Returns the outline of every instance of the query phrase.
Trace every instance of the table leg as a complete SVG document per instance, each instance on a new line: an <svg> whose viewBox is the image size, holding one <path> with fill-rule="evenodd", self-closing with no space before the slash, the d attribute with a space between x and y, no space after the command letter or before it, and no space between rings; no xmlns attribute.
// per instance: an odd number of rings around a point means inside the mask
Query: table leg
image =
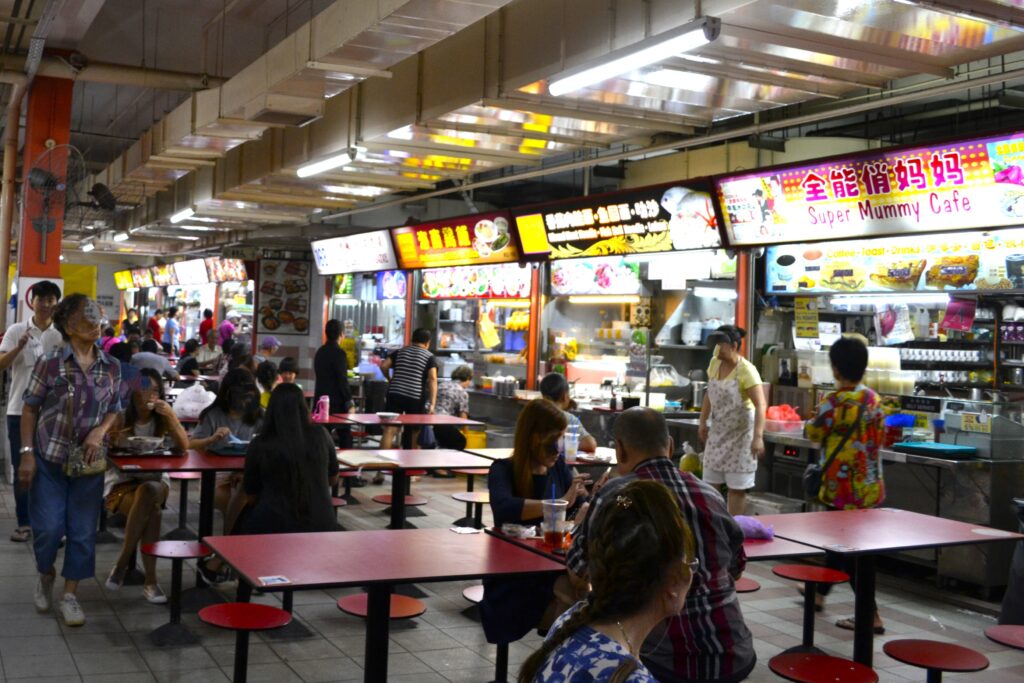
<svg viewBox="0 0 1024 683"><path fill-rule="evenodd" d="M388 527L390 529L401 529L405 528L406 522L405 507L406 483L407 479L405 469L397 468L392 471L392 490L391 521Z"/></svg>
<svg viewBox="0 0 1024 683"><path fill-rule="evenodd" d="M391 587L387 585L373 585L366 588L368 592L367 615L367 635L365 645L365 664L364 683L374 683L387 680L389 625L389 616Z"/></svg>
<svg viewBox="0 0 1024 683"><path fill-rule="evenodd" d="M875 556L866 554L854 556L856 576L855 605L854 661L871 667L873 659L873 631L875 592Z"/></svg>
<svg viewBox="0 0 1024 683"><path fill-rule="evenodd" d="M200 484L200 497L198 530L200 540L207 536L212 535L213 531L214 501L216 490L216 473L211 470L202 472ZM201 574L196 570L196 587L201 588L207 585Z"/></svg>

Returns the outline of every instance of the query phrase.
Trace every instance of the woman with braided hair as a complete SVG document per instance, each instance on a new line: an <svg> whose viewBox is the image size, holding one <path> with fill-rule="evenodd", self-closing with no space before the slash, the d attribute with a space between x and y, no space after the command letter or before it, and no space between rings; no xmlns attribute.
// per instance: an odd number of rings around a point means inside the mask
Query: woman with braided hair
<svg viewBox="0 0 1024 683"><path fill-rule="evenodd" d="M640 480L629 483L599 511L589 542L591 592L586 599L572 607L555 622L543 646L525 661L519 673L518 683L656 683L656 679L640 661L640 647L651 632L681 611L697 563L694 537L681 515L675 496L660 482Z"/></svg>

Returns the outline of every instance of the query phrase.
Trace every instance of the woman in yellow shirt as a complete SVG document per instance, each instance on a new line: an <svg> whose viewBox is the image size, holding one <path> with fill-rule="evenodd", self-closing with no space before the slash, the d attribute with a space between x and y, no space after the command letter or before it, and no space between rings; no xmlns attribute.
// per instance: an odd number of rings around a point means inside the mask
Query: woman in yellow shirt
<svg viewBox="0 0 1024 683"><path fill-rule="evenodd" d="M747 332L733 325L723 325L709 337L708 344L716 349L708 370L708 388L701 410L699 434L705 445L703 457L703 480L713 485L725 484L728 490L728 510L732 515L744 514L746 491L754 486L758 458L762 457L765 449L763 440L766 406L761 379L755 366L740 355L741 343Z"/></svg>

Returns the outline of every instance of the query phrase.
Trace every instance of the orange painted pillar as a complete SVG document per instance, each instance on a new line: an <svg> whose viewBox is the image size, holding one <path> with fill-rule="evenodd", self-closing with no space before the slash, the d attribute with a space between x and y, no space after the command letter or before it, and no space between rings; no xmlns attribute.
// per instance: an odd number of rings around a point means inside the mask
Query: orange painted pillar
<svg viewBox="0 0 1024 683"><path fill-rule="evenodd" d="M62 233L66 196L63 183L67 173L68 156L66 148L59 148L47 156L42 157L50 147L70 144L73 80L36 76L28 94L25 134L22 183L23 202L20 238L18 242L18 273L20 278L59 278ZM60 184L46 183L47 176L38 172L30 176L34 167L51 175ZM45 235L45 252L43 235L35 228L45 228L48 220L52 222L53 230ZM31 180L35 180L36 187L41 189L33 189Z"/></svg>
<svg viewBox="0 0 1024 683"><path fill-rule="evenodd" d="M534 390L537 385L537 376L539 353L539 339L541 332L541 317L542 313L541 300L542 295L539 269L532 268L531 279L530 317L528 333L526 362L527 362L526 384L525 389Z"/></svg>
<svg viewBox="0 0 1024 683"><path fill-rule="evenodd" d="M750 251L740 251L737 255L736 284L737 290L736 313L736 325L748 330L746 348L741 350L742 354L749 359L753 354L754 338L755 332L753 328L753 289L752 285L753 271L753 259Z"/></svg>

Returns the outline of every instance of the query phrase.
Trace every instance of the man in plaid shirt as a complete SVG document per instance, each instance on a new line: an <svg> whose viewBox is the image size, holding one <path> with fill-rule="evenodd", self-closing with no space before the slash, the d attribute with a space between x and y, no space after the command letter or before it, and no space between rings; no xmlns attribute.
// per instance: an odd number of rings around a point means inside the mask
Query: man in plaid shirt
<svg viewBox="0 0 1024 683"><path fill-rule="evenodd" d="M608 482L593 498L587 517L573 541L568 557L569 574L577 586L586 586L588 534L591 522L600 512L605 501L615 499L616 491L635 478L661 481L676 495L684 518L694 534L699 565L682 611L652 632L641 649L643 662L661 683L730 682L743 680L749 675L756 661L751 633L745 624L735 590L734 580L743 571L746 562L741 529L727 511L724 499L718 491L688 473L681 472L671 461L672 444L663 415L646 408L632 408L620 414L613 427L620 476Z"/></svg>

